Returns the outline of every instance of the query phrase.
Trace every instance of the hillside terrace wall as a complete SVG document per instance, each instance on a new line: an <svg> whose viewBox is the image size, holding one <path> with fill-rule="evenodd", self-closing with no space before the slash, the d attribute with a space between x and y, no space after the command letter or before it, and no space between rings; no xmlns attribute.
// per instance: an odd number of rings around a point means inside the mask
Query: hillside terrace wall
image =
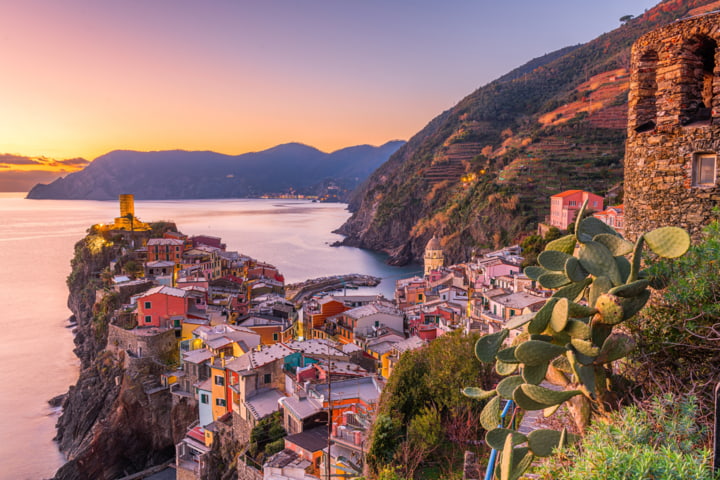
<svg viewBox="0 0 720 480"><path fill-rule="evenodd" d="M703 226L711 220L713 207L720 205L720 189L717 182L718 170L717 158L720 154L720 57L717 46L720 42L720 13L713 13L676 22L642 36L633 46L631 59L632 65L625 164L625 211L626 233L631 240L646 231L665 225L676 225L687 229L697 239ZM698 154L715 154L715 182L699 185L696 180Z"/></svg>

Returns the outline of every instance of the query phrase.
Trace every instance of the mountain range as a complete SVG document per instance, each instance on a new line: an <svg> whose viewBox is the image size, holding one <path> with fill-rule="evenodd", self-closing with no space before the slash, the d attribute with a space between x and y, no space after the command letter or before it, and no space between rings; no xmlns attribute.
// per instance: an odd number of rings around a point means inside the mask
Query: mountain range
<svg viewBox="0 0 720 480"><path fill-rule="evenodd" d="M642 34L680 18L720 8L718 0L666 0L637 18L623 17L619 27L585 44L565 48L536 59L481 87L435 118L403 146L352 195L349 205L353 215L337 232L346 235L343 244L387 252L391 263L398 264L421 260L427 240L437 234L448 262L464 261L475 252L511 244L534 230L549 214L549 196L570 189L584 189L603 195L610 204L622 203L623 162L626 133L630 48Z"/></svg>
<svg viewBox="0 0 720 480"><path fill-rule="evenodd" d="M184 151L180 150L145 152L117 150L99 157L82 170L57 179L49 184L38 184L31 189L26 198L34 199L79 199L102 200L116 199L120 193L133 193L137 199L244 198L270 194L293 193L309 195L320 195L327 191L327 186L335 186L334 192L340 192L339 199L343 199L342 192L349 192L356 187L403 145L404 141L392 141L378 147L366 145L349 147L327 154L315 148L297 143L284 144L262 151L233 156L207 151Z"/></svg>

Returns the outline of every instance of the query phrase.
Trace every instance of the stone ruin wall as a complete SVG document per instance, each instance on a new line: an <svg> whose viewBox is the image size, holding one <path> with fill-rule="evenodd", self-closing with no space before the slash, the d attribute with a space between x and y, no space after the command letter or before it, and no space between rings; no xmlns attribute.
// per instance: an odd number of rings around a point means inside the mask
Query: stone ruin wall
<svg viewBox="0 0 720 480"><path fill-rule="evenodd" d="M703 226L711 220L713 207L720 206L720 191L717 180L719 171L717 157L715 181L713 185L695 185L696 155L702 153L720 154L720 12L706 15L679 21L644 35L633 46L631 59L632 67L629 101L628 134L625 159L625 218L627 237L634 240L641 233L661 226L672 225L684 227L697 239Z"/></svg>

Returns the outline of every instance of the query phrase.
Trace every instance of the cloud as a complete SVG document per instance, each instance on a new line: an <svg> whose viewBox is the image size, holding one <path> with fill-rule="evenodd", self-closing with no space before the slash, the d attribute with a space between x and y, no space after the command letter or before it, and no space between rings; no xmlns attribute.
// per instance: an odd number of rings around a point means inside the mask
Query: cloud
<svg viewBox="0 0 720 480"><path fill-rule="evenodd" d="M10 154L0 154L0 164L21 165L32 165L34 164L41 165L40 159L36 158L22 156Z"/></svg>
<svg viewBox="0 0 720 480"><path fill-rule="evenodd" d="M0 168L8 168L17 167L17 170L21 170L25 171L32 170L38 170L57 171L70 172L79 170L87 166L90 162L82 158L59 159L55 159L44 157L31 157L5 153L7 154L0 154Z"/></svg>

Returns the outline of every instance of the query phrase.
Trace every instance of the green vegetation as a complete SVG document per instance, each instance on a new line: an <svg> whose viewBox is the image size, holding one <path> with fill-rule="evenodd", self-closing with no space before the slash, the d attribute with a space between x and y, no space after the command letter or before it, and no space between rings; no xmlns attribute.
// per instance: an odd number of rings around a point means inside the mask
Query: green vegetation
<svg viewBox="0 0 720 480"><path fill-rule="evenodd" d="M279 411L259 421L257 425L251 431L247 453L257 464L262 465L266 458L284 449L284 437L287 435L282 423L282 415Z"/></svg>
<svg viewBox="0 0 720 480"><path fill-rule="evenodd" d="M462 463L462 455L465 449L476 449L480 433L478 418L482 404L462 396L461 389L469 379L484 385L494 381L495 377L490 368L467 360L473 353L473 345L477 339L476 335L466 336L458 332L440 337L421 350L404 353L384 388L369 441L368 464L375 475L385 475L388 479L397 474L410 479L416 473L433 466L448 475Z"/></svg>
<svg viewBox="0 0 720 480"><path fill-rule="evenodd" d="M678 394L692 393L698 400L700 421L707 425L711 422L713 405L712 390L720 374L720 332L717 327L720 320L720 224L716 220L705 228L703 240L693 247L681 258L659 262L648 269L652 276L652 282L659 286L666 286L660 297L627 325L638 340L638 348L631 357L634 361L632 375L641 387L638 395L662 395L667 392Z"/></svg>
<svg viewBox="0 0 720 480"><path fill-rule="evenodd" d="M666 395L662 397L655 397L645 404L629 406L609 415L605 421L593 424L579 444L559 452L535 471L543 480L643 480L647 479L666 480L710 480L716 477L711 472L711 451L703 447L704 433L698 425L698 412L694 397L685 398Z"/></svg>
<svg viewBox="0 0 720 480"><path fill-rule="evenodd" d="M649 271L641 269L643 248L646 244L655 255L672 259L682 256L690 247L690 238L686 231L676 227L663 227L641 235L634 245L625 240L610 227L592 216L578 222L574 233L550 242L538 257L539 266L526 267L525 274L546 288L556 291L538 312L514 318L500 332L482 337L476 343L475 354L482 363L494 363L497 372L507 377L492 390L473 387L464 389L466 396L487 402L480 417L488 444L501 451L497 474L501 480L514 480L520 477L536 457L548 457L554 449L573 442L574 438L565 428L561 431L542 429L532 431L527 437L511 429L496 428L500 423L501 399L512 400L522 410L543 410L546 416L552 415L562 404L566 405L579 432L584 432L592 417L606 417L616 401L612 386L619 382L613 364L623 360L635 347L635 339L615 327L639 313L650 297ZM510 330L522 327L523 331L508 348L502 345ZM544 380L556 385L557 390L540 385ZM578 218L583 218L586 202L578 213Z"/></svg>

